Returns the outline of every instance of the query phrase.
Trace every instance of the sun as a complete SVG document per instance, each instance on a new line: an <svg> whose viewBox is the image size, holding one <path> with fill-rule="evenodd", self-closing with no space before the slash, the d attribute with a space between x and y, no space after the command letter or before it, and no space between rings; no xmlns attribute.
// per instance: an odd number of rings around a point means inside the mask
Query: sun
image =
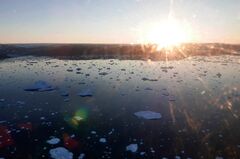
<svg viewBox="0 0 240 159"><path fill-rule="evenodd" d="M145 27L142 39L143 39L143 43L148 44L157 44L158 48L158 50L171 48L172 47L177 46L190 40L190 27L185 24L178 21L174 19L168 19L168 20L161 23L154 24L150 26L146 27Z"/></svg>

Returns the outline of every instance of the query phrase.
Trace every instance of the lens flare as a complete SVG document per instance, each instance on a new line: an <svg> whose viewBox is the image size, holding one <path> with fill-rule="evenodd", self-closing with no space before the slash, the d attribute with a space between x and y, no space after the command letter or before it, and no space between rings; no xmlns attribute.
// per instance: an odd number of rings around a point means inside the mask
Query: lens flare
<svg viewBox="0 0 240 159"><path fill-rule="evenodd" d="M75 112L73 116L69 117L70 116L65 117L65 121L71 126L74 128L78 128L81 123L82 122L86 120L88 115L88 113L86 109L81 108L79 109Z"/></svg>

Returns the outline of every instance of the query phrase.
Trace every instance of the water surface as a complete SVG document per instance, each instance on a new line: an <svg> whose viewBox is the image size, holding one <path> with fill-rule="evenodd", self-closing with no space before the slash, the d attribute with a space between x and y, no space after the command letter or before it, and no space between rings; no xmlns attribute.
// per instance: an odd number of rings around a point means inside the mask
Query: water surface
<svg viewBox="0 0 240 159"><path fill-rule="evenodd" d="M176 61L151 61L129 60L60 60L52 58L27 56L7 59L0 61L0 157L9 158L50 158L49 150L58 147L64 147L71 152L75 158L84 153L86 158L173 158L177 157L188 158L214 158L218 157L229 158L240 158L240 131L239 127L240 103L240 56L197 56ZM32 92L23 90L39 80L44 81L53 86L56 90L41 92ZM147 120L136 117L133 113L147 110L161 113L162 118L158 120ZM134 153L125 150L129 144L138 144L138 150ZM92 93L92 97L80 97L78 93L89 89ZM54 137L59 138L60 142L54 146L45 142ZM102 138L106 139L106 143L98 142ZM64 92L70 96L63 96Z"/></svg>

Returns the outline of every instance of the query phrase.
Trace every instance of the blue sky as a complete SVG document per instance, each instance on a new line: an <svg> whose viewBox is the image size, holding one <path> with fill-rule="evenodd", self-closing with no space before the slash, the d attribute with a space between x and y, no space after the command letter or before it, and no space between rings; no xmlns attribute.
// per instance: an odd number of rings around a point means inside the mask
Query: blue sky
<svg viewBox="0 0 240 159"><path fill-rule="evenodd" d="M136 30L139 26L160 21L167 18L170 10L170 0L1 0L0 9L0 43L46 43L50 42L65 43L137 43L139 36ZM176 19L188 22L191 26L195 38L193 42L215 42L240 43L240 0L174 0L171 7L175 14Z"/></svg>

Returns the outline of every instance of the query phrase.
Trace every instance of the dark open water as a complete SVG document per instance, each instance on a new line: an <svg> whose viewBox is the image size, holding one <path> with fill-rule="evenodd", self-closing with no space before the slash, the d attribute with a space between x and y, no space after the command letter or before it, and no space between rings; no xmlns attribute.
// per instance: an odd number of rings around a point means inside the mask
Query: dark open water
<svg viewBox="0 0 240 159"><path fill-rule="evenodd" d="M0 157L7 158L51 158L50 151L60 147L66 148L65 158L76 158L84 156L88 158L159 158L219 158L240 158L240 73L240 56L230 56L194 57L177 61L154 61L114 60L60 60L42 57L29 57L12 58L0 61ZM31 85L40 80L52 86L53 91L24 91ZM139 111L152 111L160 113L162 117L156 120L147 120L133 115ZM126 147L131 144L137 144L138 148L136 152L126 151ZM86 90L91 92L92 97L82 97L77 94ZM51 139L61 140L55 144L47 143Z"/></svg>

